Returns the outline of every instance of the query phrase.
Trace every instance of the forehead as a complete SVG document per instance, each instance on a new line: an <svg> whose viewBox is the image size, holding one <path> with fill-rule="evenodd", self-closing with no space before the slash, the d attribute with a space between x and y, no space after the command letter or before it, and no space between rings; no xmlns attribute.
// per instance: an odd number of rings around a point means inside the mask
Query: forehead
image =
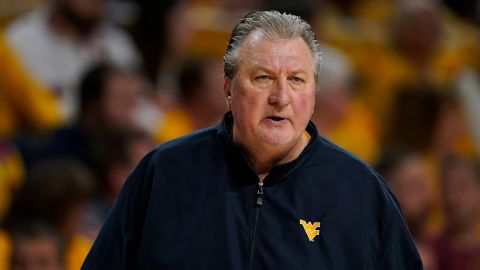
<svg viewBox="0 0 480 270"><path fill-rule="evenodd" d="M277 70L285 69L300 70L313 73L313 60L311 52L305 41L300 36L292 39L275 39L269 38L259 31L254 31L246 38L240 52L239 68L255 68L253 67L265 68Z"/></svg>

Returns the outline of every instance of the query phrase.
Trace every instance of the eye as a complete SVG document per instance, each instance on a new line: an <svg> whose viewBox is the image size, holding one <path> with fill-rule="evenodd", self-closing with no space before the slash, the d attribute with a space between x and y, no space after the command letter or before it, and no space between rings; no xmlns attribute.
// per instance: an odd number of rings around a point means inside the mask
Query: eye
<svg viewBox="0 0 480 270"><path fill-rule="evenodd" d="M269 76L265 75L259 75L261 76L257 76L256 75L255 80L261 81L264 81L269 79Z"/></svg>
<svg viewBox="0 0 480 270"><path fill-rule="evenodd" d="M294 76L289 79L295 83L304 83L305 81L303 78L295 76Z"/></svg>

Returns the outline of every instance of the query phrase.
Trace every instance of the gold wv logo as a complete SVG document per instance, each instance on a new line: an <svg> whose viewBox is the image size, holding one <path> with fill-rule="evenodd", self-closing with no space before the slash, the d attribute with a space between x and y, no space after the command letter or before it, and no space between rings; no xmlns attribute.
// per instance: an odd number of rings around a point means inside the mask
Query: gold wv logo
<svg viewBox="0 0 480 270"><path fill-rule="evenodd" d="M310 241L314 241L315 236L319 235L319 230L316 229L319 227L320 227L320 222L314 222L313 224L310 222L307 223L307 222L301 219L300 218L300 222L299 222L303 227Z"/></svg>

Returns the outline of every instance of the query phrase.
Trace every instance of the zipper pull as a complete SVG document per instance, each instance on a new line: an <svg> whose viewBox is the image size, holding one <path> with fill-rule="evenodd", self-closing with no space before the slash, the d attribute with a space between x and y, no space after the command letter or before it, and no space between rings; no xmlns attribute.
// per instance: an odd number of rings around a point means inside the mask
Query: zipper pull
<svg viewBox="0 0 480 270"><path fill-rule="evenodd" d="M258 187L257 193L256 202L257 207L261 207L263 203L263 182L259 182Z"/></svg>

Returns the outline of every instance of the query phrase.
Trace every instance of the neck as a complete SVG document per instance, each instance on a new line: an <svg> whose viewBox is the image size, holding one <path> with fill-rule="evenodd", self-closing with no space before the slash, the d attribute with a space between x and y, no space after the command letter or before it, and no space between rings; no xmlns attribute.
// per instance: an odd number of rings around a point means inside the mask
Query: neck
<svg viewBox="0 0 480 270"><path fill-rule="evenodd" d="M239 142L239 144L243 146L246 151L249 160L253 168L257 174L261 183L274 166L290 162L296 159L302 152L308 144L309 138L304 131L297 141L290 145L284 147L280 147L260 145L255 146L251 147L244 147L235 137L235 131L233 134L234 141Z"/></svg>

